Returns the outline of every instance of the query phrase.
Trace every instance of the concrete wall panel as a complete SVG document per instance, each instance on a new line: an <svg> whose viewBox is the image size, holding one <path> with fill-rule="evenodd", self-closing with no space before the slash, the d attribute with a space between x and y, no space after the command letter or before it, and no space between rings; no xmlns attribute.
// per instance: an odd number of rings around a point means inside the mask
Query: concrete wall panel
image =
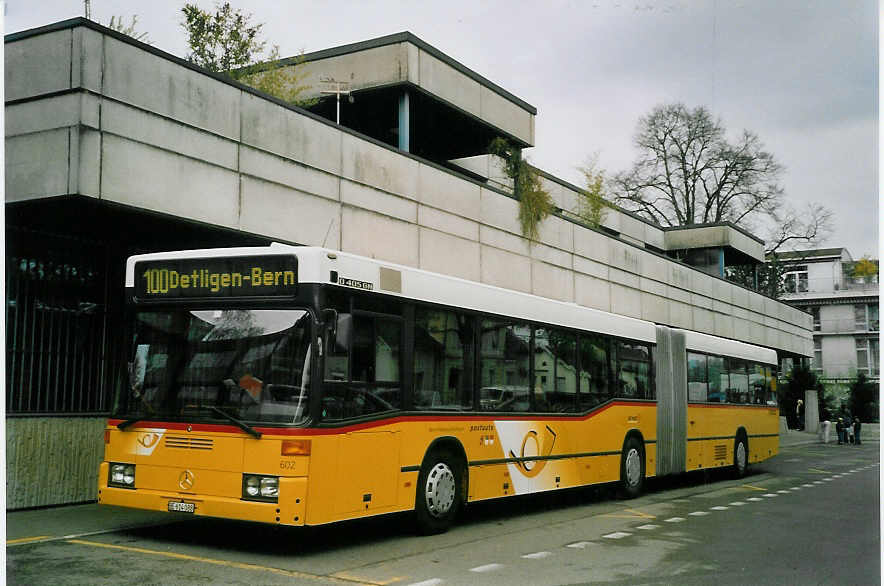
<svg viewBox="0 0 884 586"><path fill-rule="evenodd" d="M574 302L574 273L570 270L535 260L532 264L532 292L536 295L567 302Z"/></svg>
<svg viewBox="0 0 884 586"><path fill-rule="evenodd" d="M573 255L574 270L578 273L588 275L603 279L607 281L609 278L609 265L590 260L578 255Z"/></svg>
<svg viewBox="0 0 884 586"><path fill-rule="evenodd" d="M311 167L295 163L285 158L252 148L240 145L239 166L241 174L267 179L325 199L339 201L340 195L340 179L336 176Z"/></svg>
<svg viewBox="0 0 884 586"><path fill-rule="evenodd" d="M488 284L524 292L531 292L532 283L531 276L531 261L527 257L488 246L481 245L481 281Z"/></svg>
<svg viewBox="0 0 884 586"><path fill-rule="evenodd" d="M414 224L349 206L344 206L342 213L342 227L341 250L352 253L414 267L419 267L419 244L418 227Z"/></svg>
<svg viewBox="0 0 884 586"><path fill-rule="evenodd" d="M608 264L610 259L610 238L598 232L580 227L575 226L574 231L574 252L579 255L584 257L601 263Z"/></svg>
<svg viewBox="0 0 884 586"><path fill-rule="evenodd" d="M342 133L335 128L256 96L243 92L241 96L242 102L242 142L255 147L339 176L342 167L341 154Z"/></svg>
<svg viewBox="0 0 884 586"><path fill-rule="evenodd" d="M606 279L583 275L579 273L575 275L575 302L581 305L605 311L611 311L611 303L610 282Z"/></svg>
<svg viewBox="0 0 884 586"><path fill-rule="evenodd" d="M4 61L5 101L11 101L64 90L70 88L72 57L71 59L72 30L62 30L5 44Z"/></svg>
<svg viewBox="0 0 884 586"><path fill-rule="evenodd" d="M714 324L715 322L714 331L715 335L728 338L733 338L734 334L733 319L730 315L714 312Z"/></svg>
<svg viewBox="0 0 884 586"><path fill-rule="evenodd" d="M319 80L323 77L350 82L350 90L356 90L369 86L386 85L409 79L409 62L408 50L403 47L404 43L399 43L303 63L299 66L304 75L303 84L310 87L302 94L304 98L318 96L322 90L328 89L328 85Z"/></svg>
<svg viewBox="0 0 884 586"><path fill-rule="evenodd" d="M55 418L6 418L6 507L11 510L23 508L87 502L97 500L98 469L104 455L104 445L100 440L107 421L106 417L96 418L59 417ZM51 457L51 466L46 462Z"/></svg>
<svg viewBox="0 0 884 586"><path fill-rule="evenodd" d="M235 228L239 222L239 180L236 173L196 160L106 134L103 139L102 160L102 199L227 227Z"/></svg>
<svg viewBox="0 0 884 586"><path fill-rule="evenodd" d="M692 306L687 303L683 303L675 301L670 301L669 314L669 322L672 327L676 327L688 329L693 329L693 315Z"/></svg>
<svg viewBox="0 0 884 586"><path fill-rule="evenodd" d="M611 312L623 315L640 318L642 313L641 304L642 304L641 293L638 289L623 286L613 281L611 283Z"/></svg>
<svg viewBox="0 0 884 586"><path fill-rule="evenodd" d="M104 35L96 31L86 28L76 28L73 33L72 78L76 78L73 85L85 88L97 93L102 92L103 72Z"/></svg>
<svg viewBox="0 0 884 586"><path fill-rule="evenodd" d="M693 308L693 315L692 319L693 323L693 329L700 332L707 333L714 332L715 324L713 312L695 305Z"/></svg>
<svg viewBox="0 0 884 586"><path fill-rule="evenodd" d="M440 210L435 208L419 205L418 208L418 223L422 226L457 236L461 238L470 240L477 244L479 237L479 223ZM478 259L478 246L476 249Z"/></svg>
<svg viewBox="0 0 884 586"><path fill-rule="evenodd" d="M540 241L545 245L553 246L568 252L574 251L574 229L583 229L561 218L553 216L549 216L543 221L539 227L539 231Z"/></svg>
<svg viewBox="0 0 884 586"><path fill-rule="evenodd" d="M27 200L69 194L69 149L70 131L67 127L50 131L6 138L5 149L5 198L7 202Z"/></svg>
<svg viewBox="0 0 884 586"><path fill-rule="evenodd" d="M512 252L528 257L530 253L528 241L525 239L512 233L497 229L484 224L479 224L479 239L480 243Z"/></svg>
<svg viewBox="0 0 884 586"><path fill-rule="evenodd" d="M126 138L161 148L233 170L237 169L238 155L238 147L237 143L217 135L188 126L130 107L106 99L102 104L101 123L102 131L122 136Z"/></svg>
<svg viewBox="0 0 884 586"><path fill-rule="evenodd" d="M414 201L371 188L351 181L341 180L341 199L343 203L393 217L413 224L417 224L417 210L418 204Z"/></svg>
<svg viewBox="0 0 884 586"><path fill-rule="evenodd" d="M418 197L420 202L471 219L477 219L480 214L480 186L464 180L426 164L420 164L418 172Z"/></svg>
<svg viewBox="0 0 884 586"><path fill-rule="evenodd" d="M481 87L479 83L471 78L464 75L447 64L426 52L422 50L419 52L420 82L421 87L462 109L476 116L481 116Z"/></svg>
<svg viewBox="0 0 884 586"><path fill-rule="evenodd" d="M343 177L414 200L418 200L418 162L388 149L348 134L342 134L343 161L341 173Z"/></svg>
<svg viewBox="0 0 884 586"><path fill-rule="evenodd" d="M531 145L534 144L533 128L532 121L533 115L519 107L489 88L483 86L480 88L481 94L481 118L524 141Z"/></svg>
<svg viewBox="0 0 884 586"><path fill-rule="evenodd" d="M642 319L659 323L667 324L671 323L668 300L664 297L650 293L641 292L641 315Z"/></svg>
<svg viewBox="0 0 884 586"><path fill-rule="evenodd" d="M248 177L242 177L241 209L239 229L249 232L275 238L292 243L333 248L340 248L340 207L338 203L276 184Z"/></svg>
<svg viewBox="0 0 884 586"><path fill-rule="evenodd" d="M38 101L32 101L6 106L5 133L6 137L50 130L77 125L81 122L82 114L82 107L80 95L75 94L68 94L48 98Z"/></svg>
<svg viewBox="0 0 884 586"><path fill-rule="evenodd" d="M518 202L514 200L489 190L482 189L480 193L480 221L484 224L518 235L521 233L518 218Z"/></svg>
<svg viewBox="0 0 884 586"><path fill-rule="evenodd" d="M447 274L470 280L477 281L481 279L480 244L474 239L465 239L429 229L420 228L420 268L426 270Z"/></svg>
<svg viewBox="0 0 884 586"><path fill-rule="evenodd" d="M573 266L573 255L569 252L564 251L553 247L538 243L531 245L531 256L535 259L567 269L571 270Z"/></svg>
<svg viewBox="0 0 884 586"><path fill-rule="evenodd" d="M78 161L79 167L77 175L78 181L76 193L87 196L100 198L101 143L102 139L100 132L81 127L79 134L79 154Z"/></svg>
<svg viewBox="0 0 884 586"><path fill-rule="evenodd" d="M234 140L240 139L240 89L221 83L210 77L113 38L105 37L105 61L103 90L106 95L124 102L196 127L210 131Z"/></svg>

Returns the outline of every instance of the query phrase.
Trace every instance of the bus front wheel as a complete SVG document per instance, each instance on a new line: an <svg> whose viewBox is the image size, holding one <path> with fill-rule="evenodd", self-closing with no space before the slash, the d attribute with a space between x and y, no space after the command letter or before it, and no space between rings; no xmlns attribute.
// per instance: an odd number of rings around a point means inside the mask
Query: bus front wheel
<svg viewBox="0 0 884 586"><path fill-rule="evenodd" d="M434 451L425 458L418 480L415 509L416 522L418 532L426 535L444 532L449 528L455 517L462 501L462 470L457 461L447 450L442 449Z"/></svg>
<svg viewBox="0 0 884 586"><path fill-rule="evenodd" d="M621 490L625 498L634 498L640 495L643 490L645 475L645 465L644 448L642 442L634 436L630 436L625 442L621 458Z"/></svg>

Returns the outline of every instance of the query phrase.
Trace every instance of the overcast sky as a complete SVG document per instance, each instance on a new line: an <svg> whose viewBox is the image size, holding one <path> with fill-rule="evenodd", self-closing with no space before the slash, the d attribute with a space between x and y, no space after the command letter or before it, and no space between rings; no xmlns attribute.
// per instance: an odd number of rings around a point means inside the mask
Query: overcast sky
<svg viewBox="0 0 884 586"><path fill-rule="evenodd" d="M788 200L798 207L807 202L820 203L836 211L835 230L824 246L845 246L856 259L866 254L878 257L878 6L874 0L693 0L585 0L532 2L478 0L430 2L407 0L293 0L284 2L231 0L232 5L253 13L253 23L265 22L264 36L287 56L365 40L406 30L536 107L536 146L525 153L533 164L570 182L581 184L577 167L598 152L600 165L610 172L626 169L636 156L631 143L639 117L663 102L680 101L691 107L703 105L720 118L733 137L744 128L755 132L786 169L782 181ZM138 30L148 33L153 46L181 57L187 53L180 22L182 1L158 0L135 2L92 0L92 19L107 25L112 15L138 16ZM7 34L84 14L82 0L8 0L4 17ZM211 10L215 2L199 0L196 4Z"/></svg>

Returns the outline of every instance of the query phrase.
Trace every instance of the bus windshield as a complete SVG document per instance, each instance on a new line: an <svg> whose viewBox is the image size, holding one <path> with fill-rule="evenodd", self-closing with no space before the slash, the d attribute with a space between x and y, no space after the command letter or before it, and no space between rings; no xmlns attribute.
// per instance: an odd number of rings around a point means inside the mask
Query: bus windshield
<svg viewBox="0 0 884 586"><path fill-rule="evenodd" d="M232 419L253 423L302 424L307 419L311 363L311 315L305 310L238 310L182 311L141 311L135 315L135 336L129 368L129 380L117 397L113 415L127 419L154 419L223 422L228 423Z"/></svg>

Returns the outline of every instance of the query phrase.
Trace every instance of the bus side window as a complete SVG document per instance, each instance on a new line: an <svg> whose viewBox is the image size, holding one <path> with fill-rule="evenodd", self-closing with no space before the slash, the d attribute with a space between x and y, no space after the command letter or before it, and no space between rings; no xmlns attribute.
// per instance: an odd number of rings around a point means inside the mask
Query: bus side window
<svg viewBox="0 0 884 586"><path fill-rule="evenodd" d="M615 343L616 361L616 384L615 395L624 398L654 398L654 394L651 388L651 365L649 348L646 344L623 342Z"/></svg>
<svg viewBox="0 0 884 586"><path fill-rule="evenodd" d="M537 327L534 334L535 407L536 411L555 412L574 412L578 411L577 396L576 348L576 335L568 331L552 328Z"/></svg>
<svg viewBox="0 0 884 586"><path fill-rule="evenodd" d="M720 396L713 396L713 394L708 392L707 371L707 356L700 354L690 352L687 354L688 368L688 401L693 402L720 401Z"/></svg>
<svg viewBox="0 0 884 586"><path fill-rule="evenodd" d="M416 410L470 410L473 406L473 351L474 320L469 316L439 309L416 306L415 311L414 326L413 405Z"/></svg>
<svg viewBox="0 0 884 586"><path fill-rule="evenodd" d="M610 339L601 335L581 335L580 340L579 355L580 361L580 374L579 378L580 392L580 404L582 409L590 409L612 398L609 382Z"/></svg>

